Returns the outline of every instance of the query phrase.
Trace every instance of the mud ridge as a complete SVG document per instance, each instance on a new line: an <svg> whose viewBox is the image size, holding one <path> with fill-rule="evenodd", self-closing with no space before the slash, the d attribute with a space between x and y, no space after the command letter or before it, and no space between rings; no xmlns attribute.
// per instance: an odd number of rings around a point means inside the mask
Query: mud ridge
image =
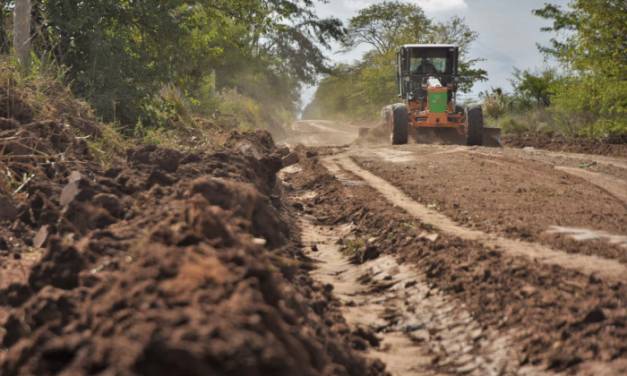
<svg viewBox="0 0 627 376"><path fill-rule="evenodd" d="M276 146L267 132L233 133L223 148L209 153L184 153L154 146L140 146L128 151L127 157L105 170L93 162L83 139L55 123L22 124L8 121L3 123L0 153L4 166L18 176L31 176L17 192L1 191L0 256L3 268L0 286L0 371L1 375L104 374L198 375L327 374L371 375L384 374L382 363L368 361L350 346L355 335L347 329L327 290L308 276L311 263L299 247L298 232L275 175L290 151Z"/></svg>

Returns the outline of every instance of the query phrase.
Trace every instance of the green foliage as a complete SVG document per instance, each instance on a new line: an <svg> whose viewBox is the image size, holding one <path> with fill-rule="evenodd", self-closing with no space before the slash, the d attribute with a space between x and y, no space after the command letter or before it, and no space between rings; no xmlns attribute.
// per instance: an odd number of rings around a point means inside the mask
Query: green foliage
<svg viewBox="0 0 627 376"><path fill-rule="evenodd" d="M550 106L554 87L559 79L555 69L546 69L539 72L533 73L528 70L522 71L516 68L513 75L512 84L514 91L525 107L540 106Z"/></svg>
<svg viewBox="0 0 627 376"><path fill-rule="evenodd" d="M5 111L15 116L19 116L20 112L31 114L34 121L53 121L66 124L75 132L77 137L81 137L85 139L89 147L90 151L97 161L106 166L121 155L131 145L121 134L118 127L112 124L106 124L98 123L93 110L89 104L74 97L69 87L64 83L65 71L57 66L44 59L34 59L30 72L26 72L20 68L15 60L7 57L0 57L0 96L6 96ZM91 132L97 127L98 133Z"/></svg>
<svg viewBox="0 0 627 376"><path fill-rule="evenodd" d="M507 112L497 119L489 118L488 121L493 126L501 128L504 134L514 134L519 135L529 133L560 134L565 135L569 133L569 129L561 129L553 114L543 107L534 108L519 112Z"/></svg>
<svg viewBox="0 0 627 376"><path fill-rule="evenodd" d="M547 3L544 8L533 11L537 15L552 21L552 26L544 29L556 33L562 38L553 38L550 46L541 48L544 52L558 60L564 67L567 72L567 76L555 82L550 86L553 93L551 110L555 113L557 119L564 127L584 136L597 137L620 134L627 134L627 55L625 51L627 44L627 3L623 0L572 0L567 10Z"/></svg>
<svg viewBox="0 0 627 376"><path fill-rule="evenodd" d="M564 128L576 130L578 134L589 137L600 138L613 135L627 134L627 82L599 77L585 76L581 77L569 77L559 81L555 84L552 110L556 115L558 120Z"/></svg>
<svg viewBox="0 0 627 376"><path fill-rule="evenodd" d="M88 100L105 120L114 121L132 127L137 124L144 127L164 126L182 115L182 102L192 112L210 116L219 108L217 92L235 87L239 92L263 105L277 103L278 112L296 111L301 83L313 83L318 73L328 70L322 48L329 47L329 41L342 39L343 31L340 21L334 18L320 19L313 13L313 2L309 0L286 1L281 0L168 0L153 2L106 0L90 1L42 0L35 3L35 51L39 56L50 55L58 64L68 68L67 77L74 92ZM164 87L177 96L158 94Z"/></svg>
<svg viewBox="0 0 627 376"><path fill-rule="evenodd" d="M478 37L478 33L474 31L466 24L464 19L456 16L445 22L435 24L423 37L425 43L433 43L454 44L459 47L460 58L458 63L459 77L458 87L461 92L469 93L475 82L487 80L487 72L480 68L476 68L475 65L484 60L480 58L469 59L469 52L470 46Z"/></svg>
<svg viewBox="0 0 627 376"><path fill-rule="evenodd" d="M490 91L486 91L479 94L483 101L483 112L486 117L494 119L498 119L507 113L511 111L513 102L512 97L504 93L501 88L494 88Z"/></svg>
<svg viewBox="0 0 627 376"><path fill-rule="evenodd" d="M414 4L395 1L384 1L379 4L374 4L366 8L361 9L350 21L345 46L351 49L361 44L367 44L374 48L380 55L385 55L400 45L407 43L414 43L419 40L423 39L423 35L427 34L432 23L426 16L421 8Z"/></svg>
<svg viewBox="0 0 627 376"><path fill-rule="evenodd" d="M224 90L220 95L221 100L219 107L219 113L226 118L224 122L228 127L235 128L239 127L246 130L251 130L256 128L258 124L263 124L265 121L262 106L257 102L251 98L239 93L236 89Z"/></svg>
<svg viewBox="0 0 627 376"><path fill-rule="evenodd" d="M361 61L351 66L340 65L322 79L314 98L305 110L304 116L310 118L328 118L369 120L377 117L383 106L393 103L398 100L396 82L396 51L400 45L410 43L450 43L460 46L460 91L469 91L476 81L487 79L487 72L474 66L482 59L469 59L468 54L469 47L479 36L467 26L462 18L454 17L444 23L438 23L428 18L419 6L408 2L392 1L385 1L360 10L357 15L350 20L346 39L344 45L348 50L364 43L371 46L372 50L364 55Z"/></svg>

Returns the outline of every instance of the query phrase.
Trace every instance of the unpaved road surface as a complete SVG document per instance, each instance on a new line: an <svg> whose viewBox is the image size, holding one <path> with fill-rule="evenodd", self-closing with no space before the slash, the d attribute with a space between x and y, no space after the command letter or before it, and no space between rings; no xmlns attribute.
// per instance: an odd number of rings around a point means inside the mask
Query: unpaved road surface
<svg viewBox="0 0 627 376"><path fill-rule="evenodd" d="M278 146L267 132L231 133L214 149L186 153L150 145L136 145L104 167L96 163L85 140L62 122L0 119L0 375L375 375L536 375L557 372L588 375L627 375L627 267L625 186L627 162L618 157L525 150L410 145L399 147L363 144L357 137L359 128L326 121L297 122Z"/></svg>
<svg viewBox="0 0 627 376"><path fill-rule="evenodd" d="M327 123L316 136L312 125L301 142L310 148L300 148L300 163L281 172L293 207L299 212L302 238L308 256L317 261L317 268L310 273L314 279L331 286L349 327L363 334L370 346L363 349L369 358L382 360L393 375L441 374L529 374L556 373L595 375L624 375L627 371L627 159L614 156L575 154L535 149L497 148L411 144L402 146L330 143L325 147L324 140L341 140L355 130ZM297 144L299 137L295 134L290 141Z"/></svg>

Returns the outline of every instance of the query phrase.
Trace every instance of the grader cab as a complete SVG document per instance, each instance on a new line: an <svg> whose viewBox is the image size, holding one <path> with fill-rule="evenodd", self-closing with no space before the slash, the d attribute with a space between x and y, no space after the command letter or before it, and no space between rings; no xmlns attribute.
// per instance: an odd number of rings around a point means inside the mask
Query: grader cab
<svg viewBox="0 0 627 376"><path fill-rule="evenodd" d="M456 103L457 89L461 78L458 73L459 48L455 45L437 44L411 44L402 46L397 54L396 71L399 96L404 102L385 107L383 111L384 120L392 135L392 144L406 144L411 136L417 143L447 143L472 145L499 144L499 129L484 127L482 111L480 105L464 108Z"/></svg>

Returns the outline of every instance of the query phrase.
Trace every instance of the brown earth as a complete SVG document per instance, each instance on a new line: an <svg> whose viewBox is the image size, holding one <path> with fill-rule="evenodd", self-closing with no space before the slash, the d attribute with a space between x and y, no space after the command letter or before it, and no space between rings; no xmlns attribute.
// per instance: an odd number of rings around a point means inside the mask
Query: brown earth
<svg viewBox="0 0 627 376"><path fill-rule="evenodd" d="M0 364L0 374L94 374L361 375L396 374L538 374L545 372L618 375L627 373L627 282L618 274L584 272L565 260L599 260L624 269L627 214L622 189L627 179L627 161L619 154L609 157L528 149L494 149L447 146L347 146L357 137L358 127L323 121L299 122L281 137L293 150L277 146L267 132L233 133L221 147L204 152L182 152L154 146L137 146L105 170L93 160L84 138L89 130L67 128L64 121L35 121L26 103L14 120L0 118ZM352 158L406 198L456 222L458 232L465 229L482 237L456 236L397 206L377 187L333 161ZM510 252L487 240L512 238L562 255L551 263ZM575 227L578 232L548 233L552 226ZM316 235L326 239L318 248ZM300 141L317 148L296 146Z"/></svg>
<svg viewBox="0 0 627 376"><path fill-rule="evenodd" d="M568 373L619 375L627 369L627 348L625 344L627 317L627 284L620 282L609 282L555 266L542 265L525 258L508 256L495 250L487 249L479 243L463 240L443 234L387 203L381 195L358 178L346 171L329 172L310 151L311 158L301 155L302 171L289 175L286 179L293 197L300 197L292 204L305 216L311 215L322 225L339 227L351 224L351 233L343 237L342 243L347 254L355 254L353 258L357 263L386 254L394 255L400 264L415 266L433 288L463 304L482 325L485 331L496 331L516 353L514 363L520 367L533 365L551 371L564 371ZM455 342L446 344L451 348L439 353L434 347L436 341L427 339L422 345L433 354L433 372L452 372L449 366ZM485 346L469 348L470 357L482 357ZM399 174L403 171L407 180L414 172L399 167ZM333 149L321 149L318 155L333 154ZM371 326L376 335L383 336L382 328ZM388 296L397 290L390 283ZM416 315L420 316L421 308L416 304ZM376 170L377 165L370 163L369 168Z"/></svg>
<svg viewBox="0 0 627 376"><path fill-rule="evenodd" d="M410 147L394 151L383 148L364 149L353 152L354 158L361 166L399 187L412 198L448 216L463 226L528 241L533 241L570 252L601 256L627 263L626 240L614 245L603 238L581 242L573 240L566 234L551 234L552 226L591 230L624 237L627 229L627 205L610 192L579 177L559 170L545 161L532 160L503 155L485 154L478 149L466 148L422 148L418 152Z"/></svg>
<svg viewBox="0 0 627 376"><path fill-rule="evenodd" d="M597 140L582 138L567 138L560 136L552 136L544 134L529 134L515 135L512 134L508 135L504 135L501 140L504 146L521 148L530 147L554 151L565 152L593 154L621 157L627 157L627 141L624 137L605 140Z"/></svg>
<svg viewBox="0 0 627 376"><path fill-rule="evenodd" d="M55 122L23 124L0 118L0 165L2 169L0 247L0 319L3 323L0 333L0 373L4 375L33 374L141 374L314 375L321 374L372 375L385 373L383 363L364 359L354 348L363 349L363 340L349 329L335 305L330 288L314 281L307 275L313 264L302 252L290 208L285 206L276 175L289 151L276 147L268 133L233 134L222 149L209 153L183 153L153 146L141 146L129 151L126 159L105 170L92 161L84 140Z"/></svg>

